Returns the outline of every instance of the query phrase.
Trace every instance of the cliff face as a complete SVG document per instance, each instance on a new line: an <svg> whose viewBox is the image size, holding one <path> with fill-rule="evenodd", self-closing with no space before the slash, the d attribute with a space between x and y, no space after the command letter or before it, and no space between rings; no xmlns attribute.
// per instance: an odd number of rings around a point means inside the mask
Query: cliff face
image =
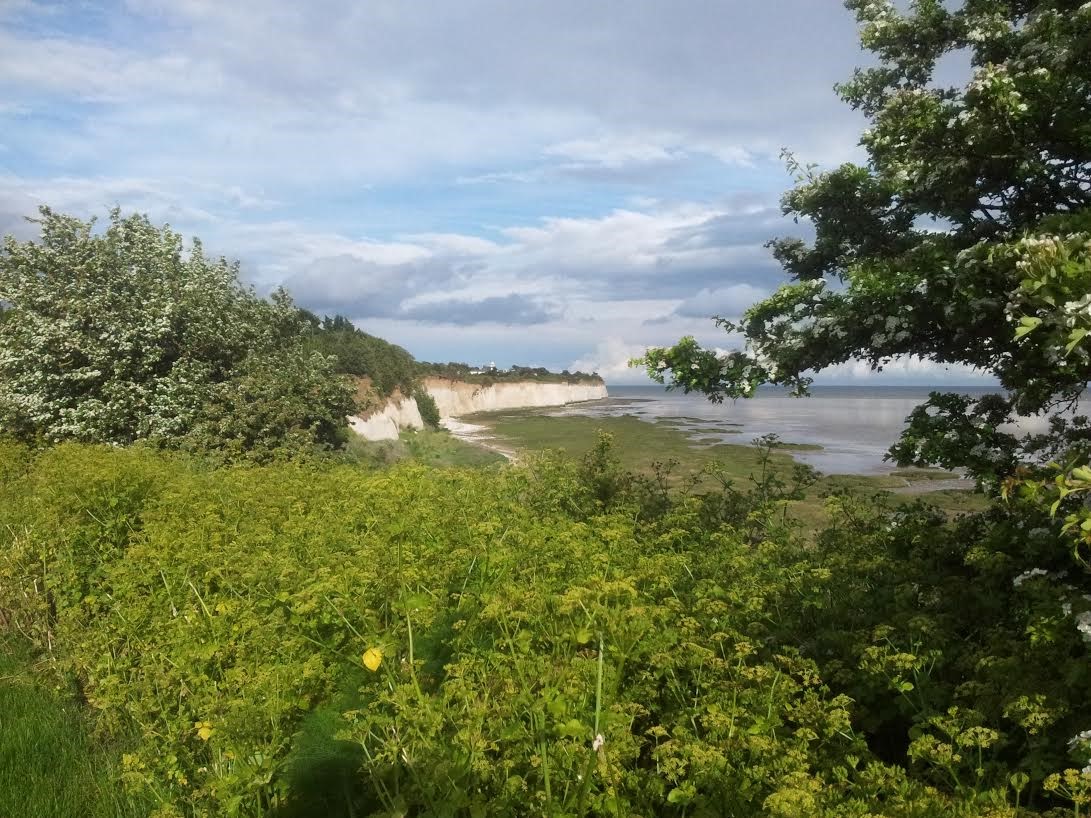
<svg viewBox="0 0 1091 818"><path fill-rule="evenodd" d="M423 429L424 425L416 401L412 398L397 396L391 398L381 410L366 417L354 416L349 417L349 424L352 429L366 439L375 441L384 440L396 440L403 429Z"/></svg>
<svg viewBox="0 0 1091 818"><path fill-rule="evenodd" d="M487 386L439 378L428 378L423 384L436 403L442 418L453 417L472 413L511 409L558 406L576 402L607 398L606 386L601 383L540 383L532 381L502 382Z"/></svg>
<svg viewBox="0 0 1091 818"><path fill-rule="evenodd" d="M559 406L575 402L601 399L608 396L606 386L601 383L540 383L532 381L504 382L487 386L441 378L427 378L422 385L435 401L442 419L480 412L513 409ZM421 429L424 425L415 400L397 395L389 400L383 409L366 417L353 416L349 418L351 428L368 440L396 440L400 431L406 429Z"/></svg>

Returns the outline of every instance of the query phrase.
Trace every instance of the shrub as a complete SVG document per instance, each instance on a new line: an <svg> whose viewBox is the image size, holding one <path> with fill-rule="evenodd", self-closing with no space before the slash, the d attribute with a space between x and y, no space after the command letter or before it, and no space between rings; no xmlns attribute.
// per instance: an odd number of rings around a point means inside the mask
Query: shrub
<svg viewBox="0 0 1091 818"><path fill-rule="evenodd" d="M1085 643L1036 576L1014 586L1002 554L1021 535L990 515L949 523L923 507L897 513L837 497L837 523L813 546L797 543L776 521L788 492L757 486L749 514L711 494L650 494L614 469L606 440L583 465L546 457L503 471L432 470L407 466L367 474L347 467L294 464L211 469L176 455L71 445L45 452L6 472L0 492L0 611L82 690L102 735L144 735L124 761L126 786L160 804L157 815L448 814L890 816L1017 815L1016 798L1045 809L1083 780L1048 777L1067 762L1068 740L1090 722Z"/></svg>
<svg viewBox="0 0 1091 818"><path fill-rule="evenodd" d="M288 296L280 292L267 302L238 283L238 266L206 258L198 240L186 249L179 234L152 226L146 217L111 212L105 231L95 233L93 224L41 208L41 240L21 242L7 236L0 252L0 300L9 306L0 325L0 430L24 440L104 442L122 444L148 440L162 446L220 450L234 457L267 458L278 452L339 444L352 406L349 387L336 378L326 357L305 352L303 326Z"/></svg>
<svg viewBox="0 0 1091 818"><path fill-rule="evenodd" d="M441 419L439 410L435 401L425 388L419 387L413 391L413 396L416 401L422 419L427 426L433 428L439 428Z"/></svg>

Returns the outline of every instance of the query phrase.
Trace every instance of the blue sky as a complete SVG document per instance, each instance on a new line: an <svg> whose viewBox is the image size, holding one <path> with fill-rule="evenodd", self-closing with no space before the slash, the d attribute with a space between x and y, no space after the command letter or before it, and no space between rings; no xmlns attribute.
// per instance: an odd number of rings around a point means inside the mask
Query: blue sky
<svg viewBox="0 0 1091 818"><path fill-rule="evenodd" d="M668 344L689 333L710 346L731 347L738 342L717 331L707 316L734 316L784 280L763 245L766 238L802 229L780 216L778 196L791 183L778 156L782 146L826 167L855 158L862 122L831 90L861 62L852 17L836 0L599 0L464 0L423 4L383 0L361 3L195 0L131 0L115 3L0 0L0 232L32 235L22 218L42 203L80 216L102 215L112 206L141 211L203 241L211 251L241 260L244 276L262 291L283 284L304 307L342 314L426 360L489 361L599 370L611 382L643 380L623 363L648 345ZM884 380L968 380L968 373L904 360ZM873 376L864 367L845 366L828 379L855 383Z"/></svg>

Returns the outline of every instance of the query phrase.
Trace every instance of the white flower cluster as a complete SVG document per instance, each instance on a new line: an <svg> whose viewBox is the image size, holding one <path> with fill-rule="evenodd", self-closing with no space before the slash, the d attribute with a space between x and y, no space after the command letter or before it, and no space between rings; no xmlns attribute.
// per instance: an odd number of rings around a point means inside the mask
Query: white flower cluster
<svg viewBox="0 0 1091 818"><path fill-rule="evenodd" d="M1081 750L1086 753L1091 752L1091 730L1085 730L1070 738L1068 745L1072 752ZM1087 776L1091 776L1091 755L1088 758L1088 765L1081 770L1082 775Z"/></svg>
<svg viewBox="0 0 1091 818"><path fill-rule="evenodd" d="M1049 572L1044 569L1038 568L1034 568L1020 574L1013 579L1012 582L1013 587L1019 587L1029 579L1036 577L1049 577Z"/></svg>
<svg viewBox="0 0 1091 818"><path fill-rule="evenodd" d="M1073 620L1077 630L1082 640L1087 644L1091 644L1091 609L1086 609L1076 613ZM1067 617L1072 615L1073 608L1072 597L1070 600L1063 602L1061 606L1062 614ZM1087 603L1091 603L1091 594L1083 594L1078 598ZM1077 590L1071 585L1066 584L1064 588L1071 592Z"/></svg>
<svg viewBox="0 0 1091 818"><path fill-rule="evenodd" d="M887 316L882 332L872 334L872 346L883 346L889 343L900 343L909 338L911 334L908 330L910 325L908 319L905 315Z"/></svg>
<svg viewBox="0 0 1091 818"><path fill-rule="evenodd" d="M1091 611L1084 611L1076 615L1075 620L1076 627L1082 638L1085 643L1091 643Z"/></svg>
<svg viewBox="0 0 1091 818"><path fill-rule="evenodd" d="M765 353L764 349L760 347L754 347L752 353L758 365L765 369L770 379L776 379L779 370L777 365L769 355Z"/></svg>

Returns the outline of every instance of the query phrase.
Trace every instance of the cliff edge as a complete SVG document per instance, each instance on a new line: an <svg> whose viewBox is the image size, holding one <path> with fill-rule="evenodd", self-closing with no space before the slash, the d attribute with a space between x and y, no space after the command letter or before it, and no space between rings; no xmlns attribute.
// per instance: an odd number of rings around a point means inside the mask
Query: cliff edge
<svg viewBox="0 0 1091 818"><path fill-rule="evenodd" d="M422 385L435 402L442 420L480 412L558 406L608 397L607 387L600 381L550 382L520 381L505 381L488 384L482 384L437 377L425 378ZM385 440L396 439L402 429L420 429L425 426L414 398L395 395L380 409L365 416L353 416L349 418L350 427L367 440Z"/></svg>

